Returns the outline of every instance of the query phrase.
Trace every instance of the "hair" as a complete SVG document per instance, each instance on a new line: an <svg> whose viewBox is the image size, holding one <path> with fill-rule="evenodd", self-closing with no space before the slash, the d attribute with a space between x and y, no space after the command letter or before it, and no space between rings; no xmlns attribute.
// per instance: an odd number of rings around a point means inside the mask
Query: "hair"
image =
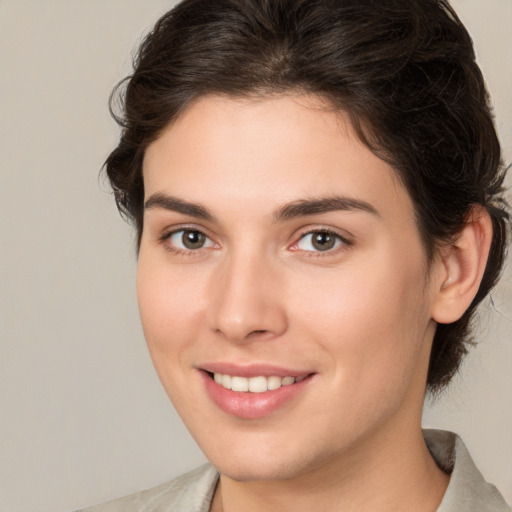
<svg viewBox="0 0 512 512"><path fill-rule="evenodd" d="M483 77L477 64L470 35L446 0L235 0L185 0L160 18L141 44L134 61L134 73L121 81L111 95L111 111L122 128L121 140L104 163L120 212L134 223L139 247L143 227L144 189L142 165L145 149L197 98L212 94L240 97L298 93L317 95L335 111L347 113L360 139L378 156L391 164L413 200L417 224L429 264L443 243L449 243L463 228L476 204L485 207L492 219L493 237L486 269L477 294L468 310L457 322L436 326L427 381L429 392L440 392L456 373L471 341L471 322L477 306L496 283L502 267L508 242L508 214L502 187L505 172Z"/></svg>

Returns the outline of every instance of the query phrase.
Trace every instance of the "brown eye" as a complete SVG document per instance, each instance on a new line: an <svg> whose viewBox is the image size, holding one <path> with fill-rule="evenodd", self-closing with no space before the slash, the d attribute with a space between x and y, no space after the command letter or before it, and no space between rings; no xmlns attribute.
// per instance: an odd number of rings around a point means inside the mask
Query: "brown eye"
<svg viewBox="0 0 512 512"><path fill-rule="evenodd" d="M336 248L345 242L340 236L333 232L327 231L313 231L302 236L297 245L299 249L304 251L325 252Z"/></svg>
<svg viewBox="0 0 512 512"><path fill-rule="evenodd" d="M185 247L189 249L196 249L201 248L204 244L206 237L201 233L197 231L184 231L182 235L182 242Z"/></svg>
<svg viewBox="0 0 512 512"><path fill-rule="evenodd" d="M312 239L312 244L317 250L322 251L328 250L334 247L336 242L336 238L329 233L324 232L321 232L313 234Z"/></svg>
<svg viewBox="0 0 512 512"><path fill-rule="evenodd" d="M189 229L183 229L173 232L169 237L169 241L172 246L180 250L196 250L213 246L213 242L203 233L201 231Z"/></svg>

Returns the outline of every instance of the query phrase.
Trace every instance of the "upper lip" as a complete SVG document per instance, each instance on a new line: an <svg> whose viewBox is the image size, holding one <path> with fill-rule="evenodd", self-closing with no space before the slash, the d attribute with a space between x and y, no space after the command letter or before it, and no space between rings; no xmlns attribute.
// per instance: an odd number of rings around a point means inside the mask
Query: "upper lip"
<svg viewBox="0 0 512 512"><path fill-rule="evenodd" d="M282 377L296 377L305 376L314 373L308 370L299 370L261 363L245 364L238 364L226 362L211 362L199 366L199 369L212 373L218 373L249 378L253 377L262 376L269 377L273 376Z"/></svg>

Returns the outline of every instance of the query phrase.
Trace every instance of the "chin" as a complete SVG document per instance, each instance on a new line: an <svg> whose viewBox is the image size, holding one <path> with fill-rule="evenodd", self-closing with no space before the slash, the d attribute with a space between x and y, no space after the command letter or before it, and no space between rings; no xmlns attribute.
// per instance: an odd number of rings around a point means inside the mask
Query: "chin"
<svg viewBox="0 0 512 512"><path fill-rule="evenodd" d="M242 442L237 446L237 442L233 442L228 446L217 446L213 449L203 451L210 462L221 474L235 481L281 481L295 478L312 470L316 467L321 466L327 457L321 453L307 453L302 443L290 443L271 441L253 440Z"/></svg>

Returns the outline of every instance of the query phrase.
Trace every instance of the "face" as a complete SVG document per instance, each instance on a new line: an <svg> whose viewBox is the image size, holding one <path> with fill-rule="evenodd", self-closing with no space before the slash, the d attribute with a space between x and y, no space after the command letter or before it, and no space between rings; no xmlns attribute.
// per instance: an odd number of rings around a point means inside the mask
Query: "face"
<svg viewBox="0 0 512 512"><path fill-rule="evenodd" d="M145 335L156 370L173 404L204 453L223 474L242 480L293 478L354 456L383 439L409 435L412 425L419 427L429 353L434 330L431 312L434 296L410 198L390 167L359 141L343 114L328 112L315 98L286 96L261 100L208 97L198 100L148 148L144 159L145 209L137 277L138 300Z"/></svg>

